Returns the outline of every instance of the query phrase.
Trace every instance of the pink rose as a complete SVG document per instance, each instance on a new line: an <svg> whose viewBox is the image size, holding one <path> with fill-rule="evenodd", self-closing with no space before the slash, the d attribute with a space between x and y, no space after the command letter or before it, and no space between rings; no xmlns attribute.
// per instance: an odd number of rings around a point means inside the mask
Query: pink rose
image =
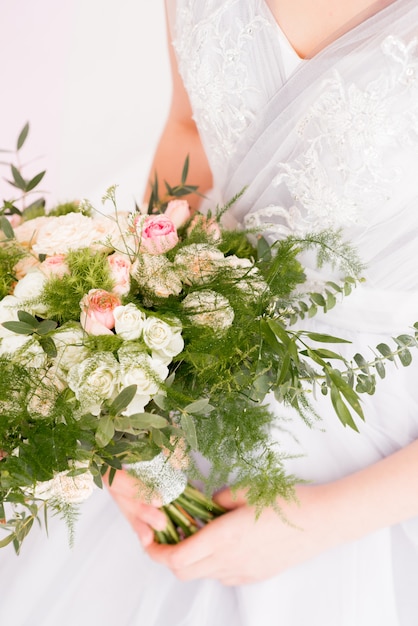
<svg viewBox="0 0 418 626"><path fill-rule="evenodd" d="M101 289L91 289L82 299L80 303L81 310L80 319L81 324L85 331L90 334L95 335L112 334L112 330L115 325L115 321L113 312L116 307L121 305L120 299L114 294Z"/></svg>
<svg viewBox="0 0 418 626"><path fill-rule="evenodd" d="M145 217L136 218L134 224L137 230L138 235L140 239L140 252L156 255L163 254L174 247L178 241L178 235L174 223L164 215L148 215Z"/></svg>
<svg viewBox="0 0 418 626"><path fill-rule="evenodd" d="M188 236L196 228L198 228L208 235L209 238L214 242L218 241L222 238L220 226L216 219L212 218L208 218L204 215L200 214L196 214L190 224L187 230Z"/></svg>
<svg viewBox="0 0 418 626"><path fill-rule="evenodd" d="M132 264L127 257L117 253L113 253L107 257L111 276L114 282L113 292L118 295L123 295L129 292L130 288L130 273Z"/></svg>
<svg viewBox="0 0 418 626"><path fill-rule="evenodd" d="M70 270L68 265L65 260L66 258L64 254L58 254L46 258L40 265L39 268L48 278L53 277L61 278L65 275L70 274Z"/></svg>
<svg viewBox="0 0 418 626"><path fill-rule="evenodd" d="M7 215L5 216L8 220L11 225L13 229L20 225L22 222L22 217L18 214L10 214L12 215Z"/></svg>
<svg viewBox="0 0 418 626"><path fill-rule="evenodd" d="M189 205L187 200L176 199L169 202L164 213L165 216L172 220L177 229L182 226L187 222L191 215Z"/></svg>

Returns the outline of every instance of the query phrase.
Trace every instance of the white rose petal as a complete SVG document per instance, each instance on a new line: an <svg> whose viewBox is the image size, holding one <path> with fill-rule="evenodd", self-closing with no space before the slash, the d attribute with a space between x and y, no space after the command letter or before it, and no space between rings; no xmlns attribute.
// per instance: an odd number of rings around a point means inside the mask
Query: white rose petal
<svg viewBox="0 0 418 626"><path fill-rule="evenodd" d="M0 302L0 337L15 336L15 333L9 330L2 326L3 322L14 321L18 321L17 311L20 307L20 301L16 297L11 295L6 295Z"/></svg>
<svg viewBox="0 0 418 626"><path fill-rule="evenodd" d="M90 412L95 415L99 415L101 405L104 400L108 400L114 398L118 390L120 369L118 362L111 353L105 352L97 352L92 356L85 360L81 363L73 366L69 371L68 376L68 386L74 391L76 398L80 401L81 410L85 412Z"/></svg>
<svg viewBox="0 0 418 626"><path fill-rule="evenodd" d="M61 370L68 370L77 363L80 363L87 358L88 352L84 345L84 333L81 326L63 326L51 335L57 350L57 354L55 361Z"/></svg>
<svg viewBox="0 0 418 626"><path fill-rule="evenodd" d="M44 315L47 311L45 305L40 301L47 279L44 273L37 269L34 269L29 272L19 281L17 283L14 289L14 296L20 300L23 306L22 307L34 314Z"/></svg>
<svg viewBox="0 0 418 626"><path fill-rule="evenodd" d="M144 313L137 308L132 302L124 306L118 306L113 310L113 314L115 321L115 333L126 340L133 340L138 339L141 335L146 317Z"/></svg>
<svg viewBox="0 0 418 626"><path fill-rule="evenodd" d="M90 471L86 470L85 472L76 476L68 476L68 472L60 472L55 475L53 479L37 483L34 490L34 497L43 500L51 500L67 504L80 504L89 498L94 489L94 478ZM77 467L81 464L74 464Z"/></svg>
<svg viewBox="0 0 418 626"><path fill-rule="evenodd" d="M156 317L149 316L144 324L143 337L144 341L148 348L166 357L172 357L177 355L183 350L184 342L181 333L181 329L177 326L173 326Z"/></svg>

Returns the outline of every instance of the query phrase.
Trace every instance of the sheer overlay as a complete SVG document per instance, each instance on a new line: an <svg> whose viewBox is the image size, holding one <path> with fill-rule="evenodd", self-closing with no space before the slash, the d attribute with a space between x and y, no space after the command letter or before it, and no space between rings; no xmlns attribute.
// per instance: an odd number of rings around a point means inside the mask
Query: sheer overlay
<svg viewBox="0 0 418 626"><path fill-rule="evenodd" d="M245 186L249 187L227 216L230 224L266 222L270 239L330 227L343 229L344 236L355 243L366 266L366 283L324 317L319 316L303 324L307 328L343 335L352 341L345 354L371 354L368 349L400 332L408 332L418 317L418 274L416 270L416 242L418 231L418 188L415 182L418 164L418 7L415 0L379 3L367 18L356 22L310 59L300 60L263 0L167 0L171 31L181 72L214 176L213 200L227 201ZM182 583L143 555L132 532L105 492L98 492L84 507L73 550L66 549L65 532L53 524L49 541L35 533L18 559L7 549L0 556L0 619L19 625L83 624L161 626L333 626L415 626L418 614L418 519L414 519L330 551L267 582L228 589L211 580ZM365 424L359 424L360 434L342 428L325 399L318 399L316 408L323 419L311 430L271 400L279 417L286 417L289 435L277 430L277 438L285 450L301 455L289 462L289 470L313 482L327 482L370 464L414 440L418 435L417 364L404 369L392 368L374 396L364 398ZM325 281L330 275L312 273L312 280Z"/></svg>

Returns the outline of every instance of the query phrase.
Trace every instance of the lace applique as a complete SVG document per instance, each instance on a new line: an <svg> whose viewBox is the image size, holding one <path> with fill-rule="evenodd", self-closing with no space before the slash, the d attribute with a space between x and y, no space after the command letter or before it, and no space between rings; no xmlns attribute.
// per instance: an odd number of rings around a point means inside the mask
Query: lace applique
<svg viewBox="0 0 418 626"><path fill-rule="evenodd" d="M290 192L295 203L302 207L301 220L294 228L311 230L327 227L341 227L365 222L367 213L389 197L394 183L400 180L402 171L393 157L399 144L418 147L418 66L416 38L407 44L391 36L386 38L382 45L382 51L390 60L389 72L387 66L378 77L363 87L352 82L348 83L337 72L323 84L322 93L301 120L296 129L306 149L292 162L278 164L279 171L272 184L278 186L284 184ZM401 100L407 104L399 111L399 83L404 84L404 90L410 90L410 97Z"/></svg>
<svg viewBox="0 0 418 626"><path fill-rule="evenodd" d="M209 155L215 155L218 167L222 168L234 152L238 141L253 119L257 109L254 105L254 97L258 88L251 79L248 71L252 40L261 29L272 26L269 22L256 11L256 3L248 3L250 6L242 6L241 0L213 0L200 7L200 15L197 15L196 3L191 0L184 0L178 4L177 35L174 44L179 61L179 68L191 101L195 118Z"/></svg>

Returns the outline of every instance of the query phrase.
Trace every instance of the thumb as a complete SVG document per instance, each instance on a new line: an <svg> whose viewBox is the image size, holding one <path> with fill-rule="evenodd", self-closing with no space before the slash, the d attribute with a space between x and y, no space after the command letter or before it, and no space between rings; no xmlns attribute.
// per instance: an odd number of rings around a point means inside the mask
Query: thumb
<svg viewBox="0 0 418 626"><path fill-rule="evenodd" d="M217 493L213 496L214 501L221 506L228 510L236 509L246 504L245 491L243 490L232 491L230 488L226 488L221 491Z"/></svg>

